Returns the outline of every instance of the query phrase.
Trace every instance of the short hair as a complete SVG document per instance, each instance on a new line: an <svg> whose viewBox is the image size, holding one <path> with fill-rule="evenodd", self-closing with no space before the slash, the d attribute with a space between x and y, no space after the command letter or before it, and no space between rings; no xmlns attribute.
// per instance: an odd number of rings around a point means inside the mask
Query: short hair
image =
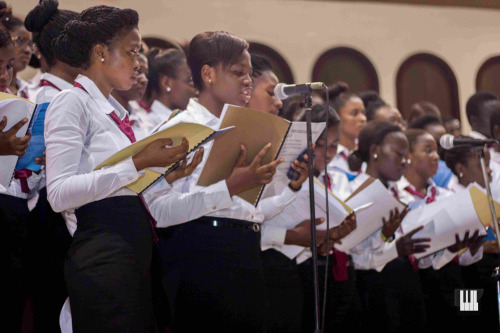
<svg viewBox="0 0 500 333"><path fill-rule="evenodd" d="M431 135L428 132L422 129L410 128L405 131L405 134L407 138L408 139L410 152L412 152L415 144L420 136L427 134Z"/></svg>
<svg viewBox="0 0 500 333"><path fill-rule="evenodd" d="M204 87L201 75L201 71L204 65L215 67L221 63L226 68L237 62L245 50L248 50L249 44L243 39L227 32L219 31L213 32L204 32L196 35L190 42L187 57L187 62L191 70L195 88L201 91Z"/></svg>
<svg viewBox="0 0 500 333"><path fill-rule="evenodd" d="M62 32L66 24L71 20L75 19L78 13L67 10L58 10L58 0L42 0L38 5L29 12L25 19L24 24L27 30L33 32L33 40L40 52L46 60L49 66L53 66L56 61L52 45L52 41L58 37Z"/></svg>
<svg viewBox="0 0 500 333"><path fill-rule="evenodd" d="M444 160L448 168L457 176L459 176L456 171L455 168L458 163L465 165L470 158L476 151L475 147L471 146L463 145L465 146L458 146L451 149L445 151L444 156ZM465 136L460 136L460 138L467 138L471 139L471 137Z"/></svg>
<svg viewBox="0 0 500 333"><path fill-rule="evenodd" d="M427 126L432 125L442 125L440 121L435 115L431 114L427 114L416 118L409 124L408 128L420 129L424 129L425 130Z"/></svg>
<svg viewBox="0 0 500 333"><path fill-rule="evenodd" d="M466 104L466 113L469 124L472 124L471 120L472 116L478 117L484 104L490 101L495 101L499 99L494 93L486 91L478 91L471 96L468 100Z"/></svg>
<svg viewBox="0 0 500 333"><path fill-rule="evenodd" d="M87 69L90 65L90 61L91 51L95 45L100 44L110 46L113 39L125 31L129 31L137 27L138 23L138 15L136 11L131 9L121 9L114 7L100 5L86 9L75 18L67 23L63 31L54 41L54 52L57 59L73 67Z"/></svg>
<svg viewBox="0 0 500 333"><path fill-rule="evenodd" d="M402 132L402 129L398 126L390 122L377 120L373 120L366 125L360 133L358 140L358 147L348 158L348 162L350 170L356 171L360 169L363 162L369 162L370 149L372 145L380 145L389 134L396 132Z"/></svg>
<svg viewBox="0 0 500 333"><path fill-rule="evenodd" d="M251 56L252 72L252 78L255 79L259 77L266 71L273 71L273 68L271 63L267 57L257 54L253 54L252 52Z"/></svg>
<svg viewBox="0 0 500 333"><path fill-rule="evenodd" d="M444 117L442 121L442 123L443 125L449 122L456 120L458 120L457 118L449 116L445 117Z"/></svg>
<svg viewBox="0 0 500 333"><path fill-rule="evenodd" d="M19 18L13 15L12 14L12 8L8 7L6 3L4 1L0 1L0 23L10 32L11 32L15 29L20 26L23 26L23 21Z"/></svg>
<svg viewBox="0 0 500 333"><path fill-rule="evenodd" d="M500 138L495 138L494 134L494 130L495 126L499 126L500 128L500 105L495 105L490 118L490 137L494 139L500 139Z"/></svg>
<svg viewBox="0 0 500 333"><path fill-rule="evenodd" d="M388 106L388 104L379 96L377 92L371 90L369 91L365 91L358 94L358 95L362 100L365 108L367 121L373 120L377 111L382 107Z"/></svg>
<svg viewBox="0 0 500 333"><path fill-rule="evenodd" d="M177 70L186 58L182 51L174 48L165 50L157 48L154 48L148 52L147 56L148 62L148 85L145 94L146 100L152 97L154 92L160 92L160 80L161 76L165 76L173 78L177 78Z"/></svg>

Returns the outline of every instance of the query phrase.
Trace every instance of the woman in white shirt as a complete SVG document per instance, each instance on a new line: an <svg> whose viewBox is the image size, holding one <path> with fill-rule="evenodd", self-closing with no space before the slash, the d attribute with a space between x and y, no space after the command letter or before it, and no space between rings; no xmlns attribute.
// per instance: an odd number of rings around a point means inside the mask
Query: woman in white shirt
<svg viewBox="0 0 500 333"><path fill-rule="evenodd" d="M340 140L337 153L333 160L329 163L328 170L336 170L345 173L350 181L356 177L360 172L361 168L353 171L349 169L348 161L347 160L350 153L356 149L359 134L366 124L366 118L364 105L362 99L353 93L349 92L347 84L341 82L336 84L329 89L330 99L331 106L337 111L341 121L340 132Z"/></svg>
<svg viewBox="0 0 500 333"><path fill-rule="evenodd" d="M0 22L9 32L14 41L16 55L15 56L13 78L9 86L11 92L16 95L27 99L31 96L28 95L28 83L20 78L17 74L25 69L30 61L34 48L34 44L32 41L31 33L27 31L21 19L16 16L12 15L12 8L9 8L4 1L0 1Z"/></svg>
<svg viewBox="0 0 500 333"><path fill-rule="evenodd" d="M277 160L262 166L261 159L271 146L267 144L249 165L245 163L245 149L242 145L242 153L231 174L228 178L206 187L196 185L208 155L206 153L200 166L188 177L171 185L162 181L146 191L145 196L158 223L163 227L170 226L159 234L164 271L163 282L168 294L170 305L173 309L173 330L196 331L214 327L217 331L260 332L265 329L265 288L260 247L260 224L268 217L276 214L295 198L295 189L287 187L281 195L263 200L256 207L236 195L243 191L271 182L276 166L283 161ZM221 32L203 32L194 37L190 44L187 60L192 72L194 85L200 92L199 98L191 100L186 110L175 116L165 126L181 121L199 123L217 130L224 104L247 106L252 88L251 73L251 62L246 41L229 33ZM209 152L211 143L204 148ZM193 321L193 313L198 315Z"/></svg>
<svg viewBox="0 0 500 333"><path fill-rule="evenodd" d="M45 169L39 170L40 182L32 191L39 193L29 202L31 210L28 232L30 243L29 255L33 266L33 271L44 271L45 274L31 278L33 309L35 314L34 329L42 331L55 331L59 329L59 313L64 302L68 295L64 282L63 266L66 254L72 240L71 235L68 230L63 214L54 212L47 200ZM46 67L45 73L41 75L38 88L30 91L30 99L37 104L49 103L60 91L72 88L74 81L80 70L70 66L60 61L55 57L52 41L60 35L64 28L65 24L76 17L78 13L71 11L58 9L58 2L54 0L43 0L29 12L25 19L25 28L31 32L39 54ZM76 218L73 213L63 213L69 226L74 225L76 228ZM43 155L40 159L45 164Z"/></svg>
<svg viewBox="0 0 500 333"><path fill-rule="evenodd" d="M490 228L488 236L489 240L485 241L482 249L483 257L479 262L466 266L461 267L461 276L466 289L480 289L484 290L483 295L478 301L480 311L478 315L473 318L475 324L479 320L485 329L498 330L498 317L496 281L490 277L494 269L500 265L500 261L498 257L498 247L497 242L494 236L494 230ZM463 190L472 183L476 183L484 189L485 185L482 170L476 147L468 146L459 146L445 152L445 161L447 165L453 172L458 177L458 181L451 190L455 192ZM494 171L491 171L490 150L484 147L486 170L491 186L499 186L494 181ZM499 199L494 197L494 201Z"/></svg>
<svg viewBox="0 0 500 333"><path fill-rule="evenodd" d="M170 139L156 140L139 153L113 166L98 170L93 170L103 161L118 151L130 145L135 139L128 123L127 111L109 95L113 89L130 89L137 79L139 67L137 58L142 41L137 29L138 15L134 10L102 6L89 8L67 23L63 32L54 42L55 53L58 60L81 69L83 74L76 79L74 88L62 92L56 96L49 107L45 121L46 164L48 200L55 211L75 210L78 223L66 261L64 271L72 312L73 328L74 332L155 332L155 326L152 309L150 268L154 232L146 208L135 193L124 187L138 179L140 171L146 167L165 166L185 156L188 142L173 148L164 148L172 143Z"/></svg>
<svg viewBox="0 0 500 333"><path fill-rule="evenodd" d="M19 179L14 178L10 186L6 188L0 185L0 218L2 228L0 246L1 259L3 264L2 268L5 281L1 290L3 295L2 303L5 310L4 317L5 330L11 332L21 332L22 316L26 294L25 258L27 219L29 213L27 203L27 193L22 192ZM21 138L16 137L17 132L25 125L28 119L24 119L7 131L3 131L7 124L7 118L3 117L0 122L0 155L16 155L20 156L24 154L30 139L29 134ZM8 87L12 79L15 55L14 45L8 32L4 27L0 27L0 89L1 93L9 92Z"/></svg>
<svg viewBox="0 0 500 333"><path fill-rule="evenodd" d="M418 276L412 272L412 264L408 257L414 253L425 252L427 239L412 239L411 236L421 228L406 231L406 235L399 232L401 222L406 212L399 212L393 215L394 219L384 223L383 227L350 251L357 271L358 284L364 308L367 312L367 322L368 326L375 320L384 322L386 329L391 330L413 329L415 327L423 327L425 319L424 305ZM363 162L367 163L366 174L360 174L353 182L353 190L364 182L370 176L381 181L388 190L384 195L394 195L398 200L402 198L403 193L398 192L395 182L402 177L405 169L409 146L408 141L400 127L388 122L374 120L368 123L360 134L358 149L349 157L350 167L355 170L359 168Z"/></svg>
<svg viewBox="0 0 500 333"><path fill-rule="evenodd" d="M479 230L472 230L470 234L462 235L457 235L457 243L445 249L419 259L419 275L425 299L427 324L432 328L443 320L449 323L450 328L454 327L458 329L462 325L461 316L457 316L454 300L455 289L465 289L461 276L461 265L469 265L482 259L482 236L479 236ZM431 178L437 173L439 157L437 145L433 136L424 130L418 129L410 129L405 132L410 144L410 152L408 156L408 166L403 177L397 184L400 193L405 193L403 201L413 207L430 204L439 205L439 199L451 195L450 191L435 185ZM459 255L459 251L466 247L470 249Z"/></svg>
<svg viewBox="0 0 500 333"><path fill-rule="evenodd" d="M185 110L191 98L195 96L195 90L193 83L191 72L187 64L185 55L181 50L175 49L169 49L165 50L157 49L153 49L147 54L149 66L148 83L146 91L142 100L146 105L150 106L151 112L148 113L147 120L154 127L167 120L175 110Z"/></svg>

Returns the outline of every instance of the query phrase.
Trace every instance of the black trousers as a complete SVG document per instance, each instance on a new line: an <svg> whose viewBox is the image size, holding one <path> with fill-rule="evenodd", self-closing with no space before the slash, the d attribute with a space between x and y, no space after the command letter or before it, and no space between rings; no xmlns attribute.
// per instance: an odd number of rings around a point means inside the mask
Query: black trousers
<svg viewBox="0 0 500 333"><path fill-rule="evenodd" d="M16 333L21 332L22 318L25 303L27 282L26 279L26 250L28 207L26 199L22 199L8 195L0 194L0 253L3 277L2 290L2 331Z"/></svg>
<svg viewBox="0 0 500 333"><path fill-rule="evenodd" d="M328 267L327 284L327 296L324 332L331 332L350 331L359 329L361 308L358 294L356 288L356 280L352 262L348 269L348 281L336 281L333 276L331 259ZM310 259L299 265L299 267L304 289L304 293L303 332L313 332L315 327L314 316L314 287L313 282L312 259ZM320 257L318 268L320 288L320 308L323 309L323 297L326 265L325 267L325 257ZM322 317L322 313L320 313L320 318Z"/></svg>
<svg viewBox="0 0 500 333"><path fill-rule="evenodd" d="M425 328L426 323L425 306L423 293L420 278L418 273L414 272L411 264L408 258L397 258L387 264L382 271L380 276L384 284L384 297L387 310L388 320L385 330L392 332L415 332L420 331Z"/></svg>
<svg viewBox="0 0 500 333"><path fill-rule="evenodd" d="M260 232L236 227L213 227L213 220L224 220L242 224L246 222L237 220L205 217L169 228L160 233L159 245L163 270L163 282L172 312L172 332L200 332L205 331L228 332L263 332L265 328L265 287L260 246Z"/></svg>
<svg viewBox="0 0 500 333"><path fill-rule="evenodd" d="M120 196L105 199L88 204L76 210L78 225L65 264L65 279L71 304L73 327L74 332L156 332L152 304L150 271L153 245L151 227L147 214L138 197L134 196Z"/></svg>
<svg viewBox="0 0 500 333"><path fill-rule="evenodd" d="M291 260L280 252L270 248L262 253L264 268L264 275L266 284L267 304L267 333L276 333L281 332L286 333L301 332L302 325L303 305L303 288L298 268L295 259Z"/></svg>
<svg viewBox="0 0 500 333"><path fill-rule="evenodd" d="M46 187L39 192L38 205L29 213L28 232L28 244L29 278L30 292L33 298L34 320L34 332L60 332L59 315L62 307L68 295L65 284L63 268L66 255L72 241L72 237L67 228L64 219L60 213L55 213L51 208L47 200Z"/></svg>

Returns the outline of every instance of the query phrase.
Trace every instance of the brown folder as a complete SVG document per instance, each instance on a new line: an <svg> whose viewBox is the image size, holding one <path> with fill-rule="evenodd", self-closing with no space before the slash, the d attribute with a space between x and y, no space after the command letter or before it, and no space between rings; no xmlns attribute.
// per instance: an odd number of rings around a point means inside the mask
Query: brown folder
<svg viewBox="0 0 500 333"><path fill-rule="evenodd" d="M231 131L230 135L226 135L215 139L208 158L197 184L201 186L208 186L229 177L240 153L240 145L243 144L247 147L247 165L251 162L260 150L268 143L272 144L271 148L263 159L262 164L267 164L274 160L278 155L281 147L290 127L291 123L285 119L261 111L230 105L225 105L221 118L222 120L220 128L235 126L235 129ZM258 186L237 195L251 204L257 205L264 186Z"/></svg>

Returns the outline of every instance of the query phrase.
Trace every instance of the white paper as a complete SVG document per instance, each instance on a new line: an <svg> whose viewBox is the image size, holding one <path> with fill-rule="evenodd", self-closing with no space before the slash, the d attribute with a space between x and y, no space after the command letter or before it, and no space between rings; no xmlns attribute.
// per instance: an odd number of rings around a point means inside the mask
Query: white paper
<svg viewBox="0 0 500 333"><path fill-rule="evenodd" d="M417 209L408 213L401 225L403 232L407 233L424 224L424 229L416 233L412 238L431 238L430 246L425 253L420 253L414 255L418 259L453 245L456 241L455 234L459 234L461 240L465 234L466 230L470 230L470 237L476 230L480 230L481 235L485 233L485 229L479 220L472 202L470 194L468 190L464 189L448 197L442 198L435 202L421 206Z"/></svg>
<svg viewBox="0 0 500 333"><path fill-rule="evenodd" d="M341 240L342 244L335 244L335 248L346 253L352 248L360 243L377 230L383 226L382 218L389 219L390 211L397 208L401 213L406 206L397 200L392 195L379 180L375 180L369 185L346 202L354 211L359 210L356 214L357 228ZM366 206L368 204L372 205Z"/></svg>
<svg viewBox="0 0 500 333"><path fill-rule="evenodd" d="M16 124L25 118L31 118L35 105L24 99L13 98L11 99L0 101L0 121L5 115L7 118L7 125L3 131L6 132ZM0 156L0 186L8 188L19 156L11 155L6 156ZM28 121L16 134L17 137L21 137L25 136L29 125Z"/></svg>
<svg viewBox="0 0 500 333"><path fill-rule="evenodd" d="M284 142L278 155L278 158L283 158L284 160L277 168L272 182L264 187L261 200L270 197L281 194L290 181L287 176L287 173L291 165L307 147L307 135L306 122L292 122L289 130ZM311 123L312 141L315 142L324 130L326 123ZM303 186L307 185L306 181Z"/></svg>

